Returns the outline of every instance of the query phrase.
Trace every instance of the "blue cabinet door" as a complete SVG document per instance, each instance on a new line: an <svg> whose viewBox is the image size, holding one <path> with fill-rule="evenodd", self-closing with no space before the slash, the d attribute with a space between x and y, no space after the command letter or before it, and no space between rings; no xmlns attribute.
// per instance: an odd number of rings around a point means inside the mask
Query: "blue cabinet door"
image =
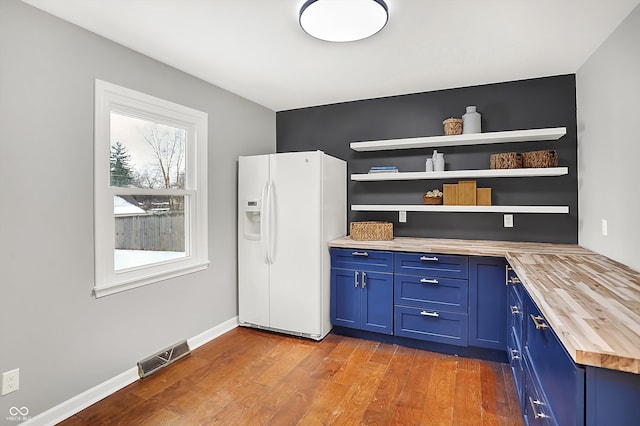
<svg viewBox="0 0 640 426"><path fill-rule="evenodd" d="M469 257L469 294L470 298L469 307L469 334L468 345L499 350L504 350L507 346L507 313L505 309L507 305L507 288L505 279L506 263L503 258L485 257Z"/></svg>
<svg viewBox="0 0 640 426"><path fill-rule="evenodd" d="M608 425L625 426L636 426L640 421L640 375L636 374L594 367L586 367L586 426Z"/></svg>
<svg viewBox="0 0 640 426"><path fill-rule="evenodd" d="M361 312L361 329L389 335L393 335L393 275L388 273L367 272L363 270L361 277L362 289L360 306Z"/></svg>
<svg viewBox="0 0 640 426"><path fill-rule="evenodd" d="M332 268L331 273L331 282L330 314L332 325L354 328L360 328L360 302L361 292L359 271Z"/></svg>

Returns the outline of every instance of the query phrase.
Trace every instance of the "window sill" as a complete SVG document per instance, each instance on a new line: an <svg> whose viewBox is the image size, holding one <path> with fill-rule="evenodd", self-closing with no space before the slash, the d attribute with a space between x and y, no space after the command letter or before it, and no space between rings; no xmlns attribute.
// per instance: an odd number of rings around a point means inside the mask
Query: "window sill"
<svg viewBox="0 0 640 426"><path fill-rule="evenodd" d="M160 273L150 273L149 275L106 285L93 287L93 295L98 298L114 294L173 278L207 269L209 265L210 261L206 260L186 264L180 267L173 268L172 270Z"/></svg>

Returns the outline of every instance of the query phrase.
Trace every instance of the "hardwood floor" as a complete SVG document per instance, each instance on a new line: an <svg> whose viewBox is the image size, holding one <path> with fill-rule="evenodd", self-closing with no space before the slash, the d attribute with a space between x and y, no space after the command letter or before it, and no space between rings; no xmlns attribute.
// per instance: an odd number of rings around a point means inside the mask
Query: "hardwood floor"
<svg viewBox="0 0 640 426"><path fill-rule="evenodd" d="M458 357L329 334L321 343L244 328L238 328L193 351L190 356L147 378L134 383L61 423L65 426L82 425L303 425L522 425L515 390L508 365Z"/></svg>

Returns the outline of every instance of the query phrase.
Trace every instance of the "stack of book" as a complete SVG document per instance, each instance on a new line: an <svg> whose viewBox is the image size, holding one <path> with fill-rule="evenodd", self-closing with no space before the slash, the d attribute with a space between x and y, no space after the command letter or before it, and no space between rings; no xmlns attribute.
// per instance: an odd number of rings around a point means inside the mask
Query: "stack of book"
<svg viewBox="0 0 640 426"><path fill-rule="evenodd" d="M397 167L395 166L374 166L372 167L371 167L368 173L397 173L398 171Z"/></svg>

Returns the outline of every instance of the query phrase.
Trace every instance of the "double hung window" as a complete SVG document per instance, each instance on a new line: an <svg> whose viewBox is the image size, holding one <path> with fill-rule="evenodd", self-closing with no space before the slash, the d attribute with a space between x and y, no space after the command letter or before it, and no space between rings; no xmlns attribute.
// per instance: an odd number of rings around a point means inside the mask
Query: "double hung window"
<svg viewBox="0 0 640 426"><path fill-rule="evenodd" d="M207 114L196 110L100 80L95 81L95 157L94 161L95 257L95 279L94 294L98 297L204 269L208 266L207 239Z"/></svg>

